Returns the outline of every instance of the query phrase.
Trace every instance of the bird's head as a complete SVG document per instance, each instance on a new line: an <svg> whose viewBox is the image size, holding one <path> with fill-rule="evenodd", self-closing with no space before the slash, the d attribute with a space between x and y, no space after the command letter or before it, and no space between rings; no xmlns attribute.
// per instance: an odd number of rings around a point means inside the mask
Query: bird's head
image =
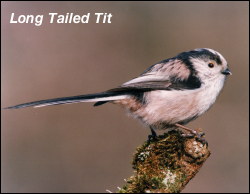
<svg viewBox="0 0 250 194"><path fill-rule="evenodd" d="M227 75L231 75L232 74L229 69L228 66L227 62L223 56L218 52L212 49L206 48L202 48L200 49L196 49L191 51L180 53L176 58L182 61L191 71L193 75L197 76L200 80L203 83L208 81L217 79L220 80L224 80Z"/></svg>

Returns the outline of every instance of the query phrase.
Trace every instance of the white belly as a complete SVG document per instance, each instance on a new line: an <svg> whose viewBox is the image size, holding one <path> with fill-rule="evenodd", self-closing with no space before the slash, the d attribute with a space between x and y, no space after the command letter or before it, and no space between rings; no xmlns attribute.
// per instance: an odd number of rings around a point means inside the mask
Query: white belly
<svg viewBox="0 0 250 194"><path fill-rule="evenodd" d="M173 90L169 91L165 90L159 90L148 92L146 95L146 106L133 113L137 117L141 119L149 125L159 122L167 123L169 124L173 124L195 118L199 116L208 110L215 101L218 95L221 90L223 85L224 80L223 82L211 86L202 86L201 88L193 90Z"/></svg>

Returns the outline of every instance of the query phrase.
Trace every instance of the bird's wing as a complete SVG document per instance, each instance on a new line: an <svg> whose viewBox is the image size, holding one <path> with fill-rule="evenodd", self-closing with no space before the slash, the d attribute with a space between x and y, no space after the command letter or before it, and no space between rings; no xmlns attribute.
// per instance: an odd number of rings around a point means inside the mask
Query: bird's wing
<svg viewBox="0 0 250 194"><path fill-rule="evenodd" d="M148 90L170 90L174 89L176 90L195 89L199 88L201 86L201 82L191 71L182 61L176 60L172 59L174 60L166 60L156 64L152 66L139 76L121 85L119 88L127 89Z"/></svg>
<svg viewBox="0 0 250 194"><path fill-rule="evenodd" d="M120 95L126 95L130 96L130 95L139 97L145 92L156 90L190 90L199 88L201 86L201 82L183 62L179 60L173 59L168 59L160 62L148 68L144 73L137 77L123 84L119 87L106 91L111 92L117 93ZM94 106L98 106L106 103L108 100L106 101L101 101L94 104Z"/></svg>
<svg viewBox="0 0 250 194"><path fill-rule="evenodd" d="M147 74L133 79L121 85L120 88L124 88L130 89L134 88L135 89L142 89L140 90L147 89L166 89L172 85L173 84L170 79L167 78L163 76L159 75L151 74L153 75Z"/></svg>

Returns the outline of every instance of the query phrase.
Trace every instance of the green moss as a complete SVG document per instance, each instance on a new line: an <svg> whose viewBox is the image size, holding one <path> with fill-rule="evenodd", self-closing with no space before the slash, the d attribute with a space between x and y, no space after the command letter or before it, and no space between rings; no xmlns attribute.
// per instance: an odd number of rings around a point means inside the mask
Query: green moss
<svg viewBox="0 0 250 194"><path fill-rule="evenodd" d="M136 174L128 179L126 185L122 186L124 187L117 192L121 193L145 193L146 191L151 192L166 192L175 193L179 192L190 179L194 176L193 169L186 169L184 159L186 157L185 152L184 146L187 139L182 136L182 132L178 131L170 131L165 134L158 137L154 140L149 142L149 141L144 142L143 145L138 147L134 155L132 165L135 170ZM196 164L196 170L198 169Z"/></svg>
<svg viewBox="0 0 250 194"><path fill-rule="evenodd" d="M136 153L134 154L133 163L133 167L137 172L137 176L133 176L127 183L119 192L123 193L125 192L130 193L139 193L144 192L147 190L163 189L169 186L162 183L166 175L162 172L169 170L175 170L180 168L176 162L181 154L183 141L182 137L178 131L171 131L159 137L153 141L147 141L141 146L136 149Z"/></svg>

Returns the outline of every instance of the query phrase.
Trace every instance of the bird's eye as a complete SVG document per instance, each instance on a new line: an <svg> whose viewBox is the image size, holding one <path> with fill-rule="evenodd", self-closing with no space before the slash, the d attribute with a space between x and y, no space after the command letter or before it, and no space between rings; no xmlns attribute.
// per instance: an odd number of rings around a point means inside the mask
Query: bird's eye
<svg viewBox="0 0 250 194"><path fill-rule="evenodd" d="M214 66L214 64L213 63L209 63L208 66L208 67L213 68Z"/></svg>

